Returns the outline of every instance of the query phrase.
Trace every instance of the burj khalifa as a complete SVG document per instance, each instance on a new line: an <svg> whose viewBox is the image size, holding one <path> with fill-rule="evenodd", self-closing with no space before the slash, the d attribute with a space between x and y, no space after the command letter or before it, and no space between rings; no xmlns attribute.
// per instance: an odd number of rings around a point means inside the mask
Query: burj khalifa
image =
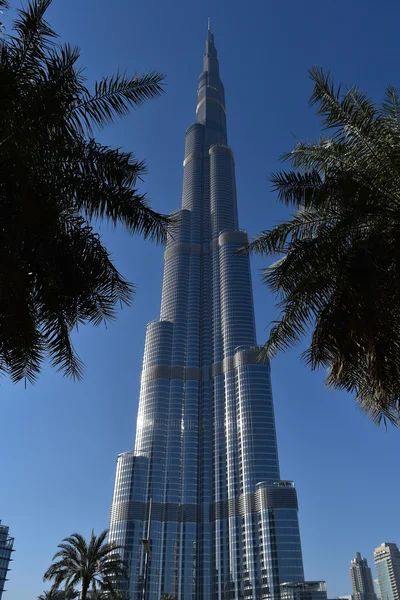
<svg viewBox="0 0 400 600"><path fill-rule="evenodd" d="M304 579L296 490L292 481L281 480L279 466L269 361L259 359L260 349L257 345L249 257L237 251L247 244L247 234L239 229L236 194L234 154L228 144L224 88L220 76L214 36L208 27L203 70L199 78L195 121L186 131L183 177L182 208L176 214L177 226L166 244L160 318L147 325L135 445L134 450L119 454L111 512L109 540L119 544L130 572L125 585L131 600L160 600L164 594L180 600L206 600L279 599L283 583L301 584Z"/></svg>

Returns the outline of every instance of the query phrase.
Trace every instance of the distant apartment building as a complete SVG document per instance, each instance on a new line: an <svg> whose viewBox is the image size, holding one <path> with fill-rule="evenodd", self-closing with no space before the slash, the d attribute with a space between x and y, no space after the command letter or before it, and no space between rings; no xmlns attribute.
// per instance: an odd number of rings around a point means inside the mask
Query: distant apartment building
<svg viewBox="0 0 400 600"><path fill-rule="evenodd" d="M400 600L400 551L395 543L382 543L374 552L374 559L381 597L381 600Z"/></svg>
<svg viewBox="0 0 400 600"><path fill-rule="evenodd" d="M354 600L377 600L374 588L372 574L371 570L365 558L362 558L360 553L356 552L355 558L351 560L350 573Z"/></svg>
<svg viewBox="0 0 400 600"><path fill-rule="evenodd" d="M7 574L9 570L9 564L11 560L11 556L13 549L14 538L9 536L9 527L2 525L0 520L0 600L1 600L4 589L5 583L7 580Z"/></svg>
<svg viewBox="0 0 400 600"><path fill-rule="evenodd" d="M378 578L375 578L374 581L374 585L375 593L377 597L377 600L381 600L382 597L380 589L379 582Z"/></svg>

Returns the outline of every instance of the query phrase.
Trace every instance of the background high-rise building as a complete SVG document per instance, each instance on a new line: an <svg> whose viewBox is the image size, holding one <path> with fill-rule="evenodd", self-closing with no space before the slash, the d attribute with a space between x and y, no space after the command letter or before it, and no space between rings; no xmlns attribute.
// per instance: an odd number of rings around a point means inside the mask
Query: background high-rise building
<svg viewBox="0 0 400 600"><path fill-rule="evenodd" d="M377 600L376 595L374 590L372 574L367 562L367 559L361 557L361 553L356 552L355 558L351 560L350 573L354 600Z"/></svg>
<svg viewBox="0 0 400 600"><path fill-rule="evenodd" d="M209 28L204 57L204 69L199 78L196 120L186 131L182 203L182 209L176 213L177 225L166 246L160 318L147 326L135 446L134 451L119 454L110 520L110 540L123 546L123 557L129 566L128 588L131 600L159 600L162 594L170 594L177 600L203 600L280 599L280 584L287 582L289 591L304 580L296 491L293 482L280 479L269 361L260 359L256 339L249 257L237 251L247 243L247 235L239 229L233 155L227 141L225 98L213 36ZM321 594L324 590L312 585L307 591Z"/></svg>
<svg viewBox="0 0 400 600"><path fill-rule="evenodd" d="M13 549L14 538L9 536L9 527L2 525L0 520L0 600L1 600L4 589L5 582L7 581L7 574L9 570L9 564L11 560L11 556Z"/></svg>
<svg viewBox="0 0 400 600"><path fill-rule="evenodd" d="M379 583L379 587L382 600L400 600L400 551L395 543L382 543L374 552L374 559L376 572Z"/></svg>
<svg viewBox="0 0 400 600"><path fill-rule="evenodd" d="M327 589L325 581L304 581L306 582L288 583L282 583L280 586L280 600L327 600Z"/></svg>
<svg viewBox="0 0 400 600"><path fill-rule="evenodd" d="M375 594L376 594L378 600L381 600L381 593L380 589L379 582L378 578L375 578L373 583L374 583Z"/></svg>

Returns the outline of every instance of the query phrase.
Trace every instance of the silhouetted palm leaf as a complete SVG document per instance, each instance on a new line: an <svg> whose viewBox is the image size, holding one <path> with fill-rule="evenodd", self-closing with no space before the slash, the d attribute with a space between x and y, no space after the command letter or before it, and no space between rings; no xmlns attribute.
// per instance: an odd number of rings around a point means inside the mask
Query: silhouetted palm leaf
<svg viewBox="0 0 400 600"><path fill-rule="evenodd" d="M399 124L400 104L397 90L388 86L382 107L377 107L367 96L354 87L342 93L340 86L336 89L330 77L317 68L310 72L315 87L311 100L330 135L315 143L306 144L298 142L294 150L283 157L292 161L293 171L272 174L271 181L281 201L297 210L290 220L262 232L246 249L263 255L281 255L280 259L264 271L264 281L279 298L280 318L272 327L264 351L270 356L288 349L310 334L312 342L302 357L312 369L323 367L328 371L327 384L354 394L362 409L378 423L383 419L398 425L400 402L400 130Z"/></svg>
<svg viewBox="0 0 400 600"><path fill-rule="evenodd" d="M73 106L67 116L84 122L90 134L92 123L100 127L109 122L113 122L116 116L120 117L129 113L130 106L139 106L144 102L157 96L162 92L163 75L155 72L149 72L139 76L128 77L124 74L118 73L110 78L106 77L95 84L94 94L84 94L82 102L78 102Z"/></svg>
<svg viewBox="0 0 400 600"><path fill-rule="evenodd" d="M113 225L122 224L130 234L138 234L158 242L164 242L169 219L151 209L144 194L138 191L138 183L146 172L145 162L137 160L133 154L99 144L93 137L92 129L109 123L162 92L162 75L152 72L132 76L118 74L95 84L93 93L86 86L82 69L78 67L79 50L69 45L58 45L56 35L44 18L51 0L31 0L18 14L15 24L15 36L0 40L0 210L2 225L0 238L0 370L9 374L14 381L24 379L34 382L45 359L69 376L81 378L83 366L72 345L70 334L79 324L90 323L96 325L115 318L118 306L132 302L133 288L116 269L100 237L93 228L97 220L109 220Z"/></svg>
<svg viewBox="0 0 400 600"><path fill-rule="evenodd" d="M9 8L9 1L7 0L0 0L0 9L5 8L5 9ZM0 27L3 27L3 24L0 20ZM1 15L2 13L2 12L0 13Z"/></svg>

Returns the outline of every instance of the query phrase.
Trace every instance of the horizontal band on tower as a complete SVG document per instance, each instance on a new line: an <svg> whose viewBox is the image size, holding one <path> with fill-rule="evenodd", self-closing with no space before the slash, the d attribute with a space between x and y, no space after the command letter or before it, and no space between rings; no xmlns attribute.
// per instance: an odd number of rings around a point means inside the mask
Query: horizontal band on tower
<svg viewBox="0 0 400 600"><path fill-rule="evenodd" d="M246 233L241 231L235 231L231 232L223 232L217 237L211 240L210 244L206 243L201 244L191 243L193 244L185 243L171 243L167 248L164 254L165 258L169 257L174 254L180 253L189 254L208 254L210 249L214 249L215 247L230 243L245 245L248 243L248 237Z"/></svg>
<svg viewBox="0 0 400 600"><path fill-rule="evenodd" d="M244 245L247 245L248 241L248 237L246 232L240 231L227 231L219 233L218 237L213 238L210 243L210 248L213 249L218 246L222 246L225 244L232 243Z"/></svg>
<svg viewBox="0 0 400 600"><path fill-rule="evenodd" d="M229 357L218 363L214 363L211 367L211 376L212 378L223 374L224 373L234 370L234 359L233 357Z"/></svg>
<svg viewBox="0 0 400 600"><path fill-rule="evenodd" d="M210 155L219 153L222 154L226 154L230 155L234 160L234 158L233 152L230 147L222 145L217 144L210 147L209 152Z"/></svg>
<svg viewBox="0 0 400 600"><path fill-rule="evenodd" d="M158 379L172 379L196 381L206 381L210 378L215 377L247 365L252 365L269 366L269 362L266 358L260 360L260 348L245 348L237 351L233 357L229 357L218 363L214 363L210 368L206 367L202 368L198 367L176 366L161 365L144 368L142 372L142 381L146 381Z"/></svg>
<svg viewBox="0 0 400 600"><path fill-rule="evenodd" d="M262 493L247 493L236 497L215 502L210 505L210 521L213 521L252 514L256 514L268 509L290 508L298 510L297 495L295 488L282 488L271 485L263 488Z"/></svg>
<svg viewBox="0 0 400 600"><path fill-rule="evenodd" d="M198 508L198 504L187 504L152 502L151 521L166 522L190 522L195 523L199 522ZM110 518L111 523L128 520L130 521L135 520L143 521L148 519L148 503L137 501L122 501L112 506Z"/></svg>
<svg viewBox="0 0 400 600"><path fill-rule="evenodd" d="M208 245L181 243L177 243L173 244L167 248L164 254L164 258L170 257L172 255L181 253L186 254L197 254L206 253L203 248L205 245L208 254Z"/></svg>
<svg viewBox="0 0 400 600"><path fill-rule="evenodd" d="M160 365L158 366L153 366L148 368L144 368L142 372L142 381L145 381L157 379L165 379L174 380L172 379L183 380L200 381L202 378L202 369L195 367L176 366Z"/></svg>
<svg viewBox="0 0 400 600"><path fill-rule="evenodd" d="M161 522L190 522L194 523L201 522L201 513L208 513L209 522L252 514L256 514L269 509L287 508L298 509L297 496L295 487L286 488L272 485L262 488L262 492L249 493L215 502L209 505L187 504L168 502L152 502L151 520ZM128 520L146 521L148 517L148 502L127 500L114 504L111 511L111 523Z"/></svg>
<svg viewBox="0 0 400 600"><path fill-rule="evenodd" d="M204 155L200 152L196 151L191 153L186 157L185 158L183 162L183 166L185 166L188 162L194 158L198 158L202 159Z"/></svg>
<svg viewBox="0 0 400 600"><path fill-rule="evenodd" d="M223 104L218 100L209 96L203 97L197 105L196 109L196 113L202 105L206 102L212 102L218 105L224 112L226 115L226 110Z"/></svg>

